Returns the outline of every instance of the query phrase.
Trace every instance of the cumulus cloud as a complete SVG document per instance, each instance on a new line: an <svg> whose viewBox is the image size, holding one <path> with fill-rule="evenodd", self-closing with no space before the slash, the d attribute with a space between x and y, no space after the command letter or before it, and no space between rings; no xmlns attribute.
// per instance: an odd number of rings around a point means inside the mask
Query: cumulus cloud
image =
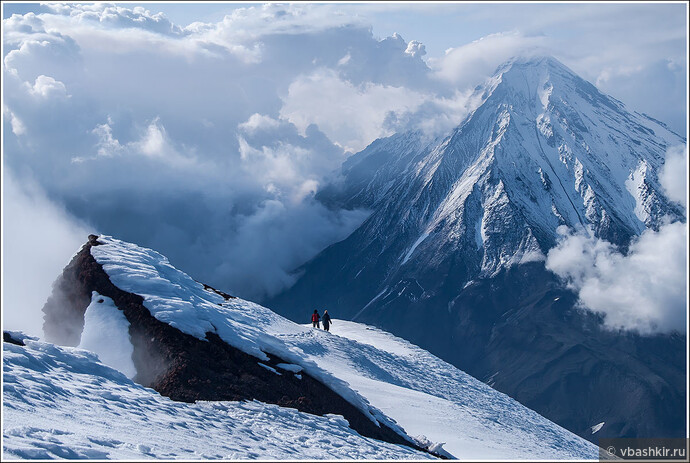
<svg viewBox="0 0 690 463"><path fill-rule="evenodd" d="M328 138L313 125L306 127L303 134L298 133L297 127L288 121L275 119L264 115L254 114L245 122L237 126L240 156L242 161L240 168L277 199L287 199L294 204L299 203L308 196L313 196L321 181L342 164L345 159L344 152L332 144Z"/></svg>
<svg viewBox="0 0 690 463"><path fill-rule="evenodd" d="M45 98L58 97L65 97L69 96L64 83L60 82L49 76L41 75L36 78L34 85L29 87L29 92L35 96Z"/></svg>
<svg viewBox="0 0 690 463"><path fill-rule="evenodd" d="M4 328L19 330L42 337L43 314L41 310L51 292L51 285L93 230L86 224L68 214L63 206L52 201L32 178L19 178L5 169L3 181L3 270L2 315Z"/></svg>
<svg viewBox="0 0 690 463"><path fill-rule="evenodd" d="M584 232L572 233L564 226L558 228L563 238L559 244L548 252L546 267L567 281L569 287L578 292L580 306L604 315L604 325L611 329L632 330L644 335L676 331L685 332L687 314L686 310L687 268L686 256L687 244L687 224L677 222L663 225L658 232L648 229L630 245L628 252L624 254L610 243Z"/></svg>

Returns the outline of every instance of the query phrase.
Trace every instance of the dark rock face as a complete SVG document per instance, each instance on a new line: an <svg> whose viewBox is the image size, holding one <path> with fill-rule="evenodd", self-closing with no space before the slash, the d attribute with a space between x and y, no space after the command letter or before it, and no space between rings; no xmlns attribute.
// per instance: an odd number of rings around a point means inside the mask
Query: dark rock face
<svg viewBox="0 0 690 463"><path fill-rule="evenodd" d="M99 245L96 236L90 235L89 240L64 270L54 285L54 292L43 308L45 315L44 331L49 342L73 346L78 345L84 324L84 314L90 302L92 290L111 298L119 309L123 311L130 324L129 333L134 349L132 359L137 371L135 381L177 401L192 402L199 400L213 401L228 400L255 400L295 408L304 412L320 415L331 413L344 416L352 428L364 436L421 449L410 440L384 425L378 426L355 407L322 383L303 372L298 377L294 373L276 368L276 364L286 362L272 355L269 362L260 360L229 345L214 333L207 333L207 340L200 340L154 318L143 304L142 296L126 292L116 287L90 253L91 247ZM207 290L214 291L228 298L234 297L204 285ZM273 367L280 375L258 363Z"/></svg>
<svg viewBox="0 0 690 463"><path fill-rule="evenodd" d="M84 313L91 300L91 287L94 283L102 281L99 270L94 264L93 258L88 251L92 245L97 245L97 236L89 235L88 242L80 253L74 256L61 275L53 284L53 291L43 308L44 316L44 322L43 329L45 338L48 342L75 347L79 344L84 325Z"/></svg>

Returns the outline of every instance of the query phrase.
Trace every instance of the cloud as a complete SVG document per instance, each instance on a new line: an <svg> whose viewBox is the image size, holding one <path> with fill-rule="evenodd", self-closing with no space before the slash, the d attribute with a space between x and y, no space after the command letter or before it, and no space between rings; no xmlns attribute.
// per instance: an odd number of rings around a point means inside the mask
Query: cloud
<svg viewBox="0 0 690 463"><path fill-rule="evenodd" d="M13 133L17 138L26 133L26 128L22 121L5 105L3 105L3 116L9 119L11 129Z"/></svg>
<svg viewBox="0 0 690 463"><path fill-rule="evenodd" d="M358 86L340 78L336 72L330 69L320 69L310 74L298 77L290 86L280 112L281 116L294 124L303 131L311 124L315 124L331 139L348 151L355 152L359 151L377 138L391 135L392 131L384 125L387 118L416 110L426 99L426 95L401 87L386 86L370 83Z"/></svg>
<svg viewBox="0 0 690 463"><path fill-rule="evenodd" d="M368 215L367 211L330 211L310 197L296 204L291 204L275 200L268 200L262 203L256 211L238 221L239 225L225 245L223 259L215 270L226 277L242 295L247 295L256 300L261 300L291 286L298 276L290 272L304 262L306 257L313 256L329 244L344 239L353 230L361 224Z"/></svg>
<svg viewBox="0 0 690 463"><path fill-rule="evenodd" d="M369 27L362 16L343 14L337 5L289 4L280 4L268 3L262 5L235 9L220 22L216 24L192 23L184 30L207 34L209 38L217 43L233 43L254 41L268 35L302 35L316 33L335 28L346 27Z"/></svg>
<svg viewBox="0 0 690 463"><path fill-rule="evenodd" d="M119 141L113 137L111 128L112 120L108 119L108 123L97 125L92 131L93 134L97 135L99 139L97 153L98 156L112 156L121 152L123 148Z"/></svg>
<svg viewBox="0 0 690 463"><path fill-rule="evenodd" d="M646 335L676 331L685 332L687 312L686 306L687 272L686 254L687 250L687 224L676 222L664 225L656 232L650 229L646 230L630 246L626 255L610 243L594 237L589 233L570 233L565 226L559 227L559 232L563 237L559 244L548 252L546 264L547 268L567 281L569 287L578 292L580 306L604 315L604 325L610 329L630 330Z"/></svg>
<svg viewBox="0 0 690 463"><path fill-rule="evenodd" d="M466 45L448 49L443 57L431 61L430 63L436 78L463 88L470 87L478 84L491 75L500 64L515 56L526 56L530 54L549 54L546 47L547 39L542 36L527 36L517 31L491 34Z"/></svg>
<svg viewBox="0 0 690 463"><path fill-rule="evenodd" d="M65 85L61 82L49 76L41 75L36 78L34 85L29 87L29 92L35 96L44 98L63 97L68 97L67 91Z"/></svg>
<svg viewBox="0 0 690 463"><path fill-rule="evenodd" d="M188 173L201 170L207 167L202 163L197 163L192 153L186 155L179 152L167 134L166 130L159 117L155 117L143 130L140 138L124 144L113 136L112 120L109 116L107 123L99 124L90 132L98 138L96 145L96 154L92 156L75 156L70 160L74 163L78 163L116 156L143 156L166 165L167 167L191 169Z"/></svg>
<svg viewBox="0 0 690 463"><path fill-rule="evenodd" d="M309 196L313 196L320 182L340 166L345 159L344 152L332 144L328 138L313 125L306 127L302 136L295 125L285 120L277 120L265 115L254 114L245 122L238 126L238 138L242 170L277 199L286 199L295 204L299 203Z"/></svg>
<svg viewBox="0 0 690 463"><path fill-rule="evenodd" d="M64 15L75 19L79 22L94 21L106 27L121 28L140 28L161 34L174 35L181 35L183 30L169 21L163 13L157 13L153 14L148 10L140 6L130 8L109 4L79 4L75 5L46 3L44 7L48 10L59 15Z"/></svg>
<svg viewBox="0 0 690 463"><path fill-rule="evenodd" d="M680 204L685 208L687 207L687 158L688 156L687 145L671 147L667 150L665 162L659 174L659 179L669 199Z"/></svg>
<svg viewBox="0 0 690 463"><path fill-rule="evenodd" d="M49 199L39 186L31 178L18 178L10 171L5 168L3 182L3 271L2 312L4 328L20 330L30 334L42 337L43 314L41 310L51 292L51 285L93 230L82 221L70 216L63 207Z"/></svg>

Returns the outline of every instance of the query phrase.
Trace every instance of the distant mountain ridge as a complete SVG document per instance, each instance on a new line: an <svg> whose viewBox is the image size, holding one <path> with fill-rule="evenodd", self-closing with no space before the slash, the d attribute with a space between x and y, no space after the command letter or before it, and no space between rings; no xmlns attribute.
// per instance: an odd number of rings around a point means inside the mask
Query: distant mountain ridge
<svg viewBox="0 0 690 463"><path fill-rule="evenodd" d="M653 119L627 110L623 103L605 95L552 57L516 58L500 66L492 78L474 92L480 103L463 123L446 136L428 142L420 132L408 132L377 140L343 164L343 179L318 193L324 203L347 208L369 208L372 212L368 219L346 239L329 247L299 269L300 278L292 288L266 302L268 306L297 321L308 308L327 307L341 317L374 324L414 342L480 378L494 381L497 387L515 397L527 393L514 375L520 367L530 372L545 358L554 363L544 388L557 386L559 368L569 369L568 349L584 347L603 365L600 374L617 363L642 362L626 336L617 337L600 330L593 314L572 315L576 299L543 267L544 254L557 243L559 226L587 230L623 249L646 228L657 229L666 219L685 220L684 211L666 197L658 177L668 148L685 143L684 139ZM522 322L539 332L543 328L561 347L552 353L542 344L522 354L489 350L513 310ZM525 403L583 436L593 423L568 417L569 410L545 413L567 394L542 391ZM602 428L613 436L654 435L651 429L684 429L684 420L671 412L673 424L630 424L630 412L621 412L620 423ZM674 394L684 396L684 367L674 361L662 381ZM650 379L632 372L640 368L628 364L619 374L637 384L651 403L655 401ZM592 354L604 341L618 343L623 351L600 355ZM677 358L684 357L678 339L664 341ZM552 295L551 301L535 306L534 297ZM573 410L589 399L583 395ZM633 353L633 360L618 360ZM518 355L525 364L513 363ZM648 342L634 337L636 344Z"/></svg>

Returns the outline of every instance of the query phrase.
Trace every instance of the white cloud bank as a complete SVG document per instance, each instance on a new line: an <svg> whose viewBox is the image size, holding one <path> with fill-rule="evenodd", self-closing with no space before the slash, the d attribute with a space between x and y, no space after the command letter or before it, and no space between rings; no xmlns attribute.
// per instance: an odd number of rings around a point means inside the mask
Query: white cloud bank
<svg viewBox="0 0 690 463"><path fill-rule="evenodd" d="M303 132L310 124L315 124L331 139L337 141L340 146L353 153L360 151L375 139L392 135L393 131L384 126L390 116L414 112L430 96L402 87L387 86L370 83L357 86L339 77L336 71L328 69L320 69L310 75L298 77L290 86L281 111L281 116L293 123Z"/></svg>
<svg viewBox="0 0 690 463"><path fill-rule="evenodd" d="M581 305L604 315L604 325L612 329L634 330L642 334L665 333L675 331L686 333L686 307L687 269L686 252L687 225L677 222L660 227L660 231L646 230L630 247L628 253L624 255L608 242L581 233L569 234L563 229L564 239L547 254L546 268L566 279L570 288L578 292Z"/></svg>

